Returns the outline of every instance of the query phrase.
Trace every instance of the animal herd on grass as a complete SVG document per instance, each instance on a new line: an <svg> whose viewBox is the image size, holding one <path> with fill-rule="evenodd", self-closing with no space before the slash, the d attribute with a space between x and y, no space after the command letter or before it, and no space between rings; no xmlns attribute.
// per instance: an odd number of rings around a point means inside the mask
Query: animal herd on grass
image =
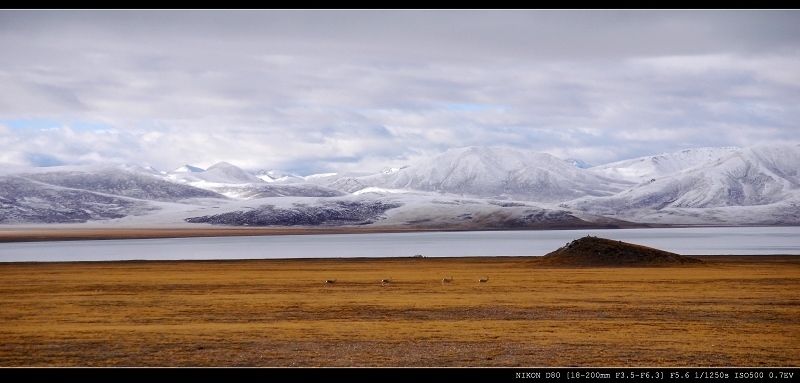
<svg viewBox="0 0 800 383"><path fill-rule="evenodd" d="M440 281L442 285L449 285L454 282L454 278L452 276L449 278L444 278ZM381 279L380 282L382 286L388 285L393 283L392 277L385 279ZM326 279L325 284L329 286L335 285L337 279ZM479 284L485 284L489 282L489 277L487 276L484 278L477 279Z"/></svg>

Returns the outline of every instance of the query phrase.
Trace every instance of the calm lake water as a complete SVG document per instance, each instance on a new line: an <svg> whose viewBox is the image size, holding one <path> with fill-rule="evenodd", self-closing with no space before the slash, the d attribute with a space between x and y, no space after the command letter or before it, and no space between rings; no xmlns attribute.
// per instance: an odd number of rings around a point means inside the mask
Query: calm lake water
<svg viewBox="0 0 800 383"><path fill-rule="evenodd" d="M575 239L590 235L638 244L686 255L800 254L800 227L758 227L712 228L695 228L592 230L455 232L278 236L115 240L11 243L0 243L0 262L108 261L127 260L185 260L380 257L406 257L418 254L428 257L487 256L539 256L550 252Z"/></svg>

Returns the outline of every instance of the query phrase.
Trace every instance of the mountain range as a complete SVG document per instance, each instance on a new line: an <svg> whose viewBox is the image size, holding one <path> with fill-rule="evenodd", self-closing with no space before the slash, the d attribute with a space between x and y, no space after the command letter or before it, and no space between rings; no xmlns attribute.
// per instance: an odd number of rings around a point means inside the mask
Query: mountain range
<svg viewBox="0 0 800 383"><path fill-rule="evenodd" d="M187 165L165 172L133 165L117 166L94 165L7 169L0 171L0 224L13 225L75 223L127 226L223 225L236 226L371 226L431 229L519 229L601 227L633 227L648 225L800 225L800 144L780 144L747 147L699 148L632 159L592 167L577 159L561 159L548 154L493 147L469 147L450 150L426 161L373 173L333 173L304 176L273 170L247 171L223 161L205 169Z"/></svg>

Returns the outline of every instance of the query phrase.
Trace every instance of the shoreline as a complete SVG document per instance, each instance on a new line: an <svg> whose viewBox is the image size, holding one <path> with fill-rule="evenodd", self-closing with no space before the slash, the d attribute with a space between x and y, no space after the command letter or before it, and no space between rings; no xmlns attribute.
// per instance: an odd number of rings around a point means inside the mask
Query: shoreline
<svg viewBox="0 0 800 383"><path fill-rule="evenodd" d="M59 241L141 239L248 236L315 235L338 234L368 234L391 233L492 231L542 231L635 229L713 227L794 227L799 225L667 225L643 224L637 227L633 227L598 224L599 225L578 225L572 226L550 225L539 227L511 228L475 227L464 226L450 227L410 226L403 227L395 226L341 226L319 227L211 227L189 227L181 225L158 227L105 227L93 226L73 227L58 225L53 227L41 226L0 226L0 243Z"/></svg>
<svg viewBox="0 0 800 383"><path fill-rule="evenodd" d="M335 263L341 265L357 265L367 263L377 264L403 262L450 263L454 262L465 263L477 263L490 264L495 262L510 263L529 263L544 255L516 256L462 256L423 257L407 256L385 257L353 257L323 258L319 257L299 258L252 258L230 259L167 259L163 260L143 259L114 260L38 261L14 261L6 262L0 261L0 267L5 266L24 265L33 266L38 265L58 266L76 265L108 266L137 264L144 265L193 264L235 264L273 262L277 264L286 263ZM531 262L530 267L537 269L569 269L584 270L601 269L615 270L626 269L650 269L693 268L706 266L710 263L715 264L736 264L761 263L765 261L778 262L797 262L800 254L748 254L704 255L680 254L684 256L699 259L706 265L604 265L600 266L572 265L537 265Z"/></svg>
<svg viewBox="0 0 800 383"><path fill-rule="evenodd" d="M524 228L520 229L467 227L436 228L415 226L409 227L385 226L358 227L354 226L320 227L295 227L291 228L277 227L208 227L198 228L176 227L145 227L141 228L131 227L104 228L96 227L82 227L70 228L62 226L50 228L40 226L34 227L0 227L0 243L24 242L62 241L133 239L185 238L196 237L262 236L297 235L356 234L436 232L495 231L551 231L597 229L614 229L620 227L611 227L599 225L590 227L560 227Z"/></svg>

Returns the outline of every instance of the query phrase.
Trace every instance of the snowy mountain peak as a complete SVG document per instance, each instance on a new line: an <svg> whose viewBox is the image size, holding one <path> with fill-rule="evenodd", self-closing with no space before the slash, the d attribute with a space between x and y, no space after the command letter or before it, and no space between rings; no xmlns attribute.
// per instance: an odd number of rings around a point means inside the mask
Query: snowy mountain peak
<svg viewBox="0 0 800 383"><path fill-rule="evenodd" d="M690 149L633 159L587 169L547 154L494 147L474 147L455 149L410 166L376 173L331 173L302 177L277 171L259 172L260 177L283 180L269 185L254 175L226 162L217 163L206 170L187 165L170 172L157 173L155 169L129 165L79 165L39 168L27 167L16 170L0 166L0 203L0 223L25 223L85 222L90 220L125 219L135 216L157 216L162 209L187 212L204 209L210 203L233 212L257 203L292 205L329 204L327 198L338 198L336 205L356 212L365 200L398 202L421 208L394 216L400 222L421 222L419 217L450 220L470 209L491 211L492 220L508 216L508 209L518 206L525 219L536 218L527 202L557 205L562 214L586 215L644 223L685 224L720 224L797 225L800 221L800 144L753 145L743 149L726 147Z"/></svg>
<svg viewBox="0 0 800 383"><path fill-rule="evenodd" d="M232 164L225 162L220 162L213 165L203 172L197 174L196 176L202 180L208 182L230 184L257 183L263 183L264 181L257 177L248 173Z"/></svg>
<svg viewBox="0 0 800 383"><path fill-rule="evenodd" d="M569 206L596 214L610 215L639 222L692 223L747 222L763 224L789 223L796 224L800 213L797 206L800 199L800 145L784 144L780 145L763 145L733 150L718 158L643 182L614 196L603 198L585 198L570 202ZM691 155L695 157L697 153L691 150ZM714 148L706 151L714 154ZM658 160L664 157L654 156Z"/></svg>
<svg viewBox="0 0 800 383"><path fill-rule="evenodd" d="M627 186L604 180L551 155L543 153L527 152L498 147L468 147L448 151L433 158L393 172L361 177L341 178L329 186L351 193L361 190L411 189L420 191L442 193L487 198L516 199L545 202L563 201L587 195L607 195L620 190Z"/></svg>
<svg viewBox="0 0 800 383"><path fill-rule="evenodd" d="M174 170L171 172L176 173L195 173L202 172L205 170L204 169L196 167L189 165L184 165Z"/></svg>
<svg viewBox="0 0 800 383"><path fill-rule="evenodd" d="M740 149L735 147L709 147L683 150L676 152L636 158L588 168L591 172L606 177L637 182L641 182L658 178L694 167L704 163L716 160Z"/></svg>
<svg viewBox="0 0 800 383"><path fill-rule="evenodd" d="M143 166L135 165L123 164L118 167L130 171L145 173L154 174L160 174L160 172L155 169L151 166L141 167Z"/></svg>
<svg viewBox="0 0 800 383"><path fill-rule="evenodd" d="M303 182L306 178L293 173L273 169L268 171L260 170L255 173L255 176L265 182L275 182L292 183Z"/></svg>
<svg viewBox="0 0 800 383"><path fill-rule="evenodd" d="M205 170L207 171L215 169L220 169L233 170L233 169L237 170L241 170L240 168L236 167L236 166L224 161L221 161L211 166L207 169Z"/></svg>
<svg viewBox="0 0 800 383"><path fill-rule="evenodd" d="M408 165L400 167L386 167L381 170L381 173L386 174L390 174L398 171L402 169L404 169L408 167Z"/></svg>
<svg viewBox="0 0 800 383"><path fill-rule="evenodd" d="M579 159L571 158L569 158L564 160L566 162L576 167L583 169L587 169L591 167L592 166L585 163L585 162Z"/></svg>

